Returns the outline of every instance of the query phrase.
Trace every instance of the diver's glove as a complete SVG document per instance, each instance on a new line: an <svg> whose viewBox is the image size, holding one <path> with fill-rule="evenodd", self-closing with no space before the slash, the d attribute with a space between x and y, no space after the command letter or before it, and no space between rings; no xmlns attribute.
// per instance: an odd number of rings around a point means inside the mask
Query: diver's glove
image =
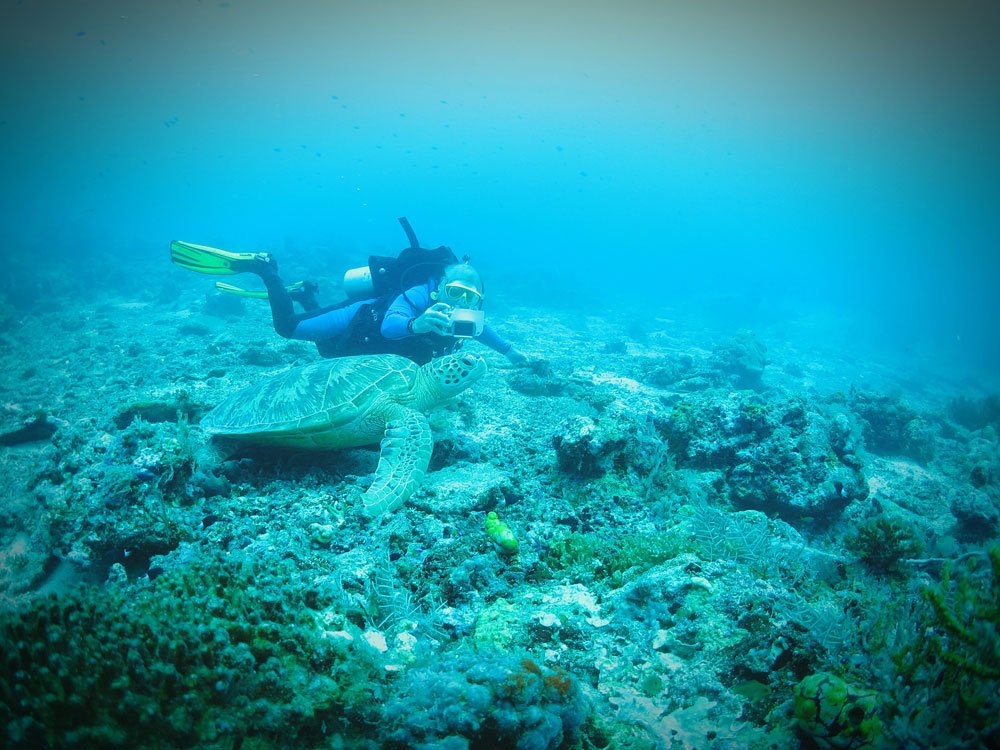
<svg viewBox="0 0 1000 750"><path fill-rule="evenodd" d="M521 367L528 366L530 363L528 357L511 346L511 348L507 351L505 355L511 364L516 367Z"/></svg>

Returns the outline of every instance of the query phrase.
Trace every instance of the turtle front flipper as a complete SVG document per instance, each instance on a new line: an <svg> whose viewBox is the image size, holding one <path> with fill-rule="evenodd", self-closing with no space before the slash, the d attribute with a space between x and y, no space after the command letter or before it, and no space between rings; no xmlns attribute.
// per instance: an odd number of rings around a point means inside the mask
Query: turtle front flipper
<svg viewBox="0 0 1000 750"><path fill-rule="evenodd" d="M426 471L433 449L433 436L427 419L422 413L409 409L400 409L386 423L385 433L380 445L380 456L373 483L363 495L364 511L370 516L377 517L399 507L418 487Z"/></svg>

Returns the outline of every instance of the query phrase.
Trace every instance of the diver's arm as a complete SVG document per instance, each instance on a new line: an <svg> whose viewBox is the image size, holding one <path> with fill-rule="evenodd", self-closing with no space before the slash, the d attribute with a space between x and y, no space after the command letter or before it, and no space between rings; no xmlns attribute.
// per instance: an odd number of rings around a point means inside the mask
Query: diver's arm
<svg viewBox="0 0 1000 750"><path fill-rule="evenodd" d="M396 340L414 335L410 327L411 321L420 316L430 305L430 294L426 284L412 288L396 297L387 310L380 328L382 336L387 339Z"/></svg>
<svg viewBox="0 0 1000 750"><path fill-rule="evenodd" d="M523 354L514 348L513 344L505 340L493 329L488 325L484 325L483 330L477 340L506 357L511 364L519 367L529 364L528 358Z"/></svg>
<svg viewBox="0 0 1000 750"><path fill-rule="evenodd" d="M502 338L490 325L485 324L481 333L477 339L478 341L501 354L505 355L513 348L511 343Z"/></svg>

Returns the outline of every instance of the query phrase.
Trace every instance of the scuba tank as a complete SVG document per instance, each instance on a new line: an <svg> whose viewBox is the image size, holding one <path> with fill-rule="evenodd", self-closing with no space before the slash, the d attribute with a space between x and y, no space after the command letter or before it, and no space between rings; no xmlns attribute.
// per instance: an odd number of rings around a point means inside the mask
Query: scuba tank
<svg viewBox="0 0 1000 750"><path fill-rule="evenodd" d="M401 292L448 266L459 262L453 251L446 246L430 249L421 248L414 232L406 217L397 218L411 244L402 250L397 257L371 255L367 265L350 269L344 273L343 289L350 299L363 299Z"/></svg>
<svg viewBox="0 0 1000 750"><path fill-rule="evenodd" d="M342 284L343 289L349 298L356 299L360 299L373 296L374 290L370 265L366 265L356 268L350 269L345 272Z"/></svg>

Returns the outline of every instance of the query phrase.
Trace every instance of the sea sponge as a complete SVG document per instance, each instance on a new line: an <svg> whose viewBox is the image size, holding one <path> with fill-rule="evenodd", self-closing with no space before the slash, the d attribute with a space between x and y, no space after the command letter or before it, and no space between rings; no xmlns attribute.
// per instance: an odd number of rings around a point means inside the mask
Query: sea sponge
<svg viewBox="0 0 1000 750"><path fill-rule="evenodd" d="M505 747L520 750L553 750L576 738L590 709L577 679L563 669L543 667L530 658L487 649L457 651L427 666L410 669L397 685L395 695L386 703L380 746L386 748L442 748Z"/></svg>
<svg viewBox="0 0 1000 750"><path fill-rule="evenodd" d="M876 691L863 690L850 685L838 676L823 671L806 677L794 687L794 714L798 727L822 748L865 748L877 746L883 735L883 726L879 716L880 698Z"/></svg>

